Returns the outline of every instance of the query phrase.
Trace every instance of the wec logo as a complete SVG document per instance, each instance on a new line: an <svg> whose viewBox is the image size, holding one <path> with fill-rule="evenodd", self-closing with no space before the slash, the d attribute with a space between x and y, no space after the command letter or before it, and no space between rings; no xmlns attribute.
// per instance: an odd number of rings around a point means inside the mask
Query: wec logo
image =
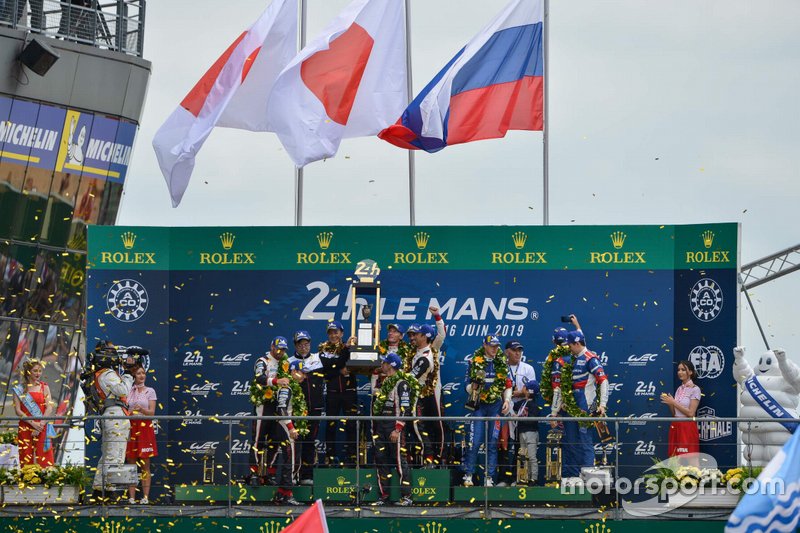
<svg viewBox="0 0 800 533"><path fill-rule="evenodd" d="M189 453L199 455L210 455L215 453L219 444L219 441L208 441L203 443L197 442L191 444L188 450Z"/></svg>
<svg viewBox="0 0 800 533"><path fill-rule="evenodd" d="M200 396L207 397L210 392L219 390L220 383L207 382L207 383L201 385L197 384L192 384L190 388L183 392L189 393L194 396Z"/></svg>
<svg viewBox="0 0 800 533"><path fill-rule="evenodd" d="M645 413L641 415L636 415L631 417L632 422L628 422L628 425L646 425L646 420L658 416L657 413L649 412L650 413Z"/></svg>
<svg viewBox="0 0 800 533"><path fill-rule="evenodd" d="M627 360L622 363L622 364L630 366L642 367L646 366L650 363L655 363L659 354L653 353L645 353L643 354L633 354L628 356Z"/></svg>
<svg viewBox="0 0 800 533"><path fill-rule="evenodd" d="M216 365L229 366L239 366L243 363L247 362L251 358L252 354L248 353L240 353L235 355L229 354L224 355L221 360L215 362Z"/></svg>
<svg viewBox="0 0 800 533"><path fill-rule="evenodd" d="M613 393L614 392L620 392L623 388L623 383L610 383L610 381L608 386L609 394L609 395Z"/></svg>
<svg viewBox="0 0 800 533"><path fill-rule="evenodd" d="M186 367L189 366L203 366L203 357L198 350L194 352L185 352L185 355L182 366Z"/></svg>
<svg viewBox="0 0 800 533"><path fill-rule="evenodd" d="M461 383L455 382L451 382L453 383L449 383L445 384L442 388L442 391L447 394L450 394L459 390Z"/></svg>

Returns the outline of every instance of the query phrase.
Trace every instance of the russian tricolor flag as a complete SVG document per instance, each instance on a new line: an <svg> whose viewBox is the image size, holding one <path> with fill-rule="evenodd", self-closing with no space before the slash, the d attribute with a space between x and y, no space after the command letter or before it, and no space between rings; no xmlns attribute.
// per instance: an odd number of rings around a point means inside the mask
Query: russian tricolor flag
<svg viewBox="0 0 800 533"><path fill-rule="evenodd" d="M514 0L457 54L418 95L403 113L397 123L383 130L379 137L401 148L420 149L433 153L447 146L478 140L504 137L508 130L528 130L541 131L543 127L543 37L544 15L543 0Z"/></svg>

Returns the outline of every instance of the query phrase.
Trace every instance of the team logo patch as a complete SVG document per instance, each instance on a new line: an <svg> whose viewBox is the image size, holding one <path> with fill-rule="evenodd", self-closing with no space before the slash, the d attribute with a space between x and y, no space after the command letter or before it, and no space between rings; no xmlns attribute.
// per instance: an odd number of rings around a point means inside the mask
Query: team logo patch
<svg viewBox="0 0 800 533"><path fill-rule="evenodd" d="M709 322L713 320L720 314L723 304L723 294L721 288L713 279L705 278L698 281L692 288L690 298L690 303L693 314L701 321L705 322Z"/></svg>
<svg viewBox="0 0 800 533"><path fill-rule="evenodd" d="M114 284L107 293L106 299L108 308L112 315L118 320L124 322L132 322L137 320L146 313L149 302L149 298L146 289L139 282L129 279L124 279Z"/></svg>

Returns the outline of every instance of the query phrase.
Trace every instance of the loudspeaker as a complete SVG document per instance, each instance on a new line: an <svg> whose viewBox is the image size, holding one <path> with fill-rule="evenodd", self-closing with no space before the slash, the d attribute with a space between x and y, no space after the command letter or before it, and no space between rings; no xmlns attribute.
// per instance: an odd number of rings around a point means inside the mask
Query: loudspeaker
<svg viewBox="0 0 800 533"><path fill-rule="evenodd" d="M34 37L30 42L26 44L18 58L21 63L40 76L44 76L52 66L60 57L58 53L45 43L39 39Z"/></svg>

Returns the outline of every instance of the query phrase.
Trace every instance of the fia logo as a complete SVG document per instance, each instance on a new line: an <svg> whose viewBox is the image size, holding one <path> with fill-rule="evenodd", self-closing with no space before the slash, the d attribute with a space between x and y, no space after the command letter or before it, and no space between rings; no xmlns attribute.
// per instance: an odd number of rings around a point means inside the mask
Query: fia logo
<svg viewBox="0 0 800 533"><path fill-rule="evenodd" d="M648 441L638 440L634 452L635 455L647 455L651 456L655 454L655 445L652 440Z"/></svg>
<svg viewBox="0 0 800 533"><path fill-rule="evenodd" d="M625 362L621 363L630 366L646 367L648 363L653 363L656 361L658 354L654 353L645 353L640 355L634 354L630 355Z"/></svg>
<svg viewBox="0 0 800 533"><path fill-rule="evenodd" d="M243 363L249 361L252 354L248 353L241 353L233 355L229 354L225 354L220 361L215 362L216 365L229 366L239 366Z"/></svg>
<svg viewBox="0 0 800 533"><path fill-rule="evenodd" d="M688 357L689 361L694 365L697 372L697 377L701 379L715 379L722 375L725 364L724 356L722 351L719 347L711 345L712 346L697 346L691 350Z"/></svg>
<svg viewBox="0 0 800 533"><path fill-rule="evenodd" d="M251 446L249 440L245 439L244 440L238 439L233 439L231 449L231 454L248 454L250 450Z"/></svg>
<svg viewBox="0 0 800 533"><path fill-rule="evenodd" d="M723 306L723 294L721 289L715 281L709 278L705 278L700 280L692 287L690 297L690 304L692 312L697 319L703 322L709 322L715 319L720 313Z"/></svg>
<svg viewBox="0 0 800 533"><path fill-rule="evenodd" d="M201 443L199 442L192 443L189 447L188 451L192 454L199 454L203 455L208 454L215 454L219 443L218 441L209 441Z"/></svg>
<svg viewBox="0 0 800 533"><path fill-rule="evenodd" d="M147 309L149 301L147 292L143 285L134 280L128 279L124 279L114 284L109 290L106 296L107 306L112 315L116 319L123 322L134 322L144 315Z"/></svg>
<svg viewBox="0 0 800 533"><path fill-rule="evenodd" d="M183 392L189 393L193 396L197 396L208 397L209 393L213 391L217 391L221 383L207 382L202 385L196 384L192 384L190 388Z"/></svg>
<svg viewBox="0 0 800 533"><path fill-rule="evenodd" d="M249 380L242 382L234 379L234 384L231 390L231 396L249 396L250 392L250 384Z"/></svg>
<svg viewBox="0 0 800 533"><path fill-rule="evenodd" d="M185 357L183 361L183 367L192 366L203 366L203 357L199 351L191 352L185 352Z"/></svg>
<svg viewBox="0 0 800 533"><path fill-rule="evenodd" d="M655 396L656 388L652 381L646 383L643 381L637 381L637 385L634 392L634 396Z"/></svg>

